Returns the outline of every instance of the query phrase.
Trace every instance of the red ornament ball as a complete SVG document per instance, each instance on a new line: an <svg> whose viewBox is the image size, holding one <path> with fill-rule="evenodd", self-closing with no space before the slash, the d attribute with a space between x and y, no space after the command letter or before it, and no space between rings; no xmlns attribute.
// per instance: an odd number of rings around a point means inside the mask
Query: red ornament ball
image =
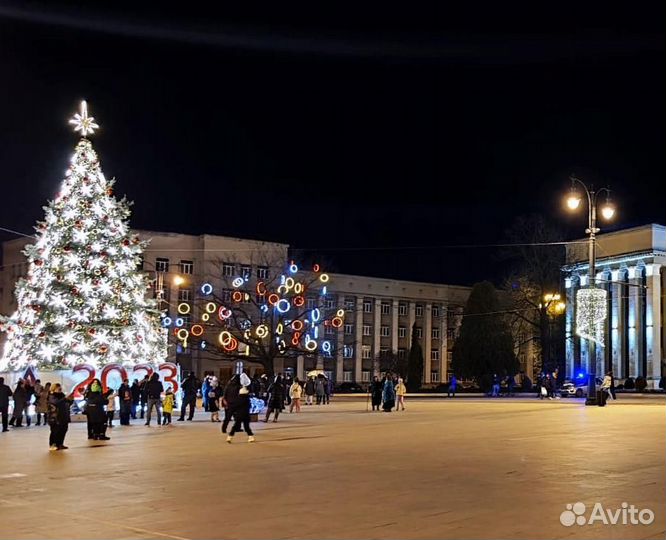
<svg viewBox="0 0 666 540"><path fill-rule="evenodd" d="M90 335L94 335L96 332L97 331L93 328L89 328L88 330L88 334Z"/></svg>

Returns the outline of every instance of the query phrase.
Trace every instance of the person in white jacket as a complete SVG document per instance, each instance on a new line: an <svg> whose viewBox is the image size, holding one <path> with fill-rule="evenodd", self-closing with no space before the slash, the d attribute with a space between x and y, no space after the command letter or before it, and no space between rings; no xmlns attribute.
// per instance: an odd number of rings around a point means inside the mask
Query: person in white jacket
<svg viewBox="0 0 666 540"><path fill-rule="evenodd" d="M303 393L303 389L297 377L295 377L293 383L289 389L289 393L291 400L289 411L291 413L295 408L297 413L301 411L300 402Z"/></svg>
<svg viewBox="0 0 666 540"><path fill-rule="evenodd" d="M115 413L115 401L118 394L114 391L108 398L108 401L106 406L107 420L109 428L113 428L113 421Z"/></svg>

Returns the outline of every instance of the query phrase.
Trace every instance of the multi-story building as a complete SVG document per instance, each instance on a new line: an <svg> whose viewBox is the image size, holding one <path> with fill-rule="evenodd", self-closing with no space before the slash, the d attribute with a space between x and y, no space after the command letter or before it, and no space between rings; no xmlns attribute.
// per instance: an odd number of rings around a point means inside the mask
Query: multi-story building
<svg viewBox="0 0 666 540"><path fill-rule="evenodd" d="M326 328L338 345L331 356L308 355L277 359L275 368L279 371L288 370L299 376L312 369L323 369L337 382L347 381L366 382L380 369L379 356L390 351L402 359L408 354L413 327L422 347L424 356L424 383L434 385L448 380L453 342L462 319L462 310L470 289L465 287L336 274L330 274L331 279L326 301L345 308L345 322L340 329ZM174 315L177 304L195 302L200 284L208 282L223 290L225 280L238 276L264 280L289 260L288 246L284 244L210 235L189 235L148 231L137 231L141 239L151 241L144 254L143 267L155 277L155 293L160 301L160 308ZM18 239L3 243L4 264L0 286L2 290L2 313L10 314L16 307L13 291L15 281L27 272L27 264L21 252L28 240ZM183 346L171 336L170 359L198 372L213 371L226 379L233 368L232 362L213 357L210 352ZM252 372L260 369L248 359L247 366ZM186 325L190 322L187 315L180 315Z"/></svg>
<svg viewBox="0 0 666 540"><path fill-rule="evenodd" d="M645 376L650 386L655 386L666 371L664 352L666 344L664 340L663 322L666 315L663 293L664 279L664 265L666 261L666 226L651 224L597 236L596 284L607 291L607 315L604 333L604 346L597 346L596 370L598 374L611 368L618 379L630 377ZM588 259L587 244L583 241L567 245L565 273L565 287L567 292L566 311L566 356L567 376L572 377L588 371L591 359L589 355L587 340L578 338L575 327L576 313L576 291L588 285Z"/></svg>

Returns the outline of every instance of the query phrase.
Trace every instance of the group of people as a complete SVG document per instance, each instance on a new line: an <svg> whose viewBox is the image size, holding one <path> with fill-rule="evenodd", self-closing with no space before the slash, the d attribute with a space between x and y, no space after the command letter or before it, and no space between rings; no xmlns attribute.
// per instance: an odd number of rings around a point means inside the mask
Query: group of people
<svg viewBox="0 0 666 540"><path fill-rule="evenodd" d="M558 391L558 374L559 370L556 369L552 372L543 372L538 376L536 385L537 391L537 397L542 400L546 398L551 400L560 398Z"/></svg>
<svg viewBox="0 0 666 540"><path fill-rule="evenodd" d="M48 406L48 398L51 387L51 383L47 383L43 386L38 378L33 385L28 379L19 379L13 391L4 381L4 378L0 377L0 413L2 417L2 431L9 431L9 425L18 428L23 427L23 421L25 418L25 426L31 426L31 415L29 411L30 405L34 406L36 417L36 426L47 425L46 415ZM13 412L10 420L8 415L10 398L13 398Z"/></svg>
<svg viewBox="0 0 666 540"><path fill-rule="evenodd" d="M380 407L385 412L391 412L395 407L396 411L405 410L405 397L407 390L402 378L389 372L381 380L378 376L374 376L369 388L369 392L373 411L379 411Z"/></svg>

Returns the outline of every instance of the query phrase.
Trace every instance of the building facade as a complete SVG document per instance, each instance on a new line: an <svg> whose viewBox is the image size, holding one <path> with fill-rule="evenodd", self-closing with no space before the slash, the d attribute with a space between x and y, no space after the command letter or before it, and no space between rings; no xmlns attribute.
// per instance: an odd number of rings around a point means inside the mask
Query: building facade
<svg viewBox="0 0 666 540"><path fill-rule="evenodd" d="M607 315L604 332L604 345L597 347L596 374L612 369L617 379L641 376L647 377L648 387L656 387L660 378L666 373L664 354L665 346L663 326L666 305L663 298L664 268L666 261L666 227L654 224L598 235L596 284L607 291ZM567 376L572 378L588 372L591 361L587 341L577 336L575 327L576 313L576 291L588 285L588 259L587 244L583 241L567 245L566 264L563 269L567 294L566 305L566 362Z"/></svg>
<svg viewBox="0 0 666 540"><path fill-rule="evenodd" d="M326 301L345 308L345 323L339 330L327 326L328 338L338 344L332 356L306 355L276 359L275 371L288 371L300 377L312 369L322 369L336 382L368 382L381 368L380 356L392 353L399 359L406 358L410 347L412 327L423 349L424 359L423 384L433 386L448 380L453 342L462 320L462 310L470 291L468 287L394 280L341 274L331 274ZM200 285L206 281L222 291L231 277L242 276L251 280L264 280L289 260L289 246L284 244L210 235L192 235L147 231L136 231L142 239L150 242L144 254L143 268L155 278L154 293L159 300L161 309L190 323L189 316L196 316L196 303ZM236 367L233 361L220 359L208 351L182 345L170 335L169 360L178 362L186 370L191 369L199 373L212 372L226 380ZM27 264L21 252L28 240L18 239L3 243L4 264L0 281L2 314L10 314L15 310L14 287L16 280L27 272ZM183 302L193 304L191 315L176 315L176 307ZM261 368L249 359L244 366L256 373Z"/></svg>

